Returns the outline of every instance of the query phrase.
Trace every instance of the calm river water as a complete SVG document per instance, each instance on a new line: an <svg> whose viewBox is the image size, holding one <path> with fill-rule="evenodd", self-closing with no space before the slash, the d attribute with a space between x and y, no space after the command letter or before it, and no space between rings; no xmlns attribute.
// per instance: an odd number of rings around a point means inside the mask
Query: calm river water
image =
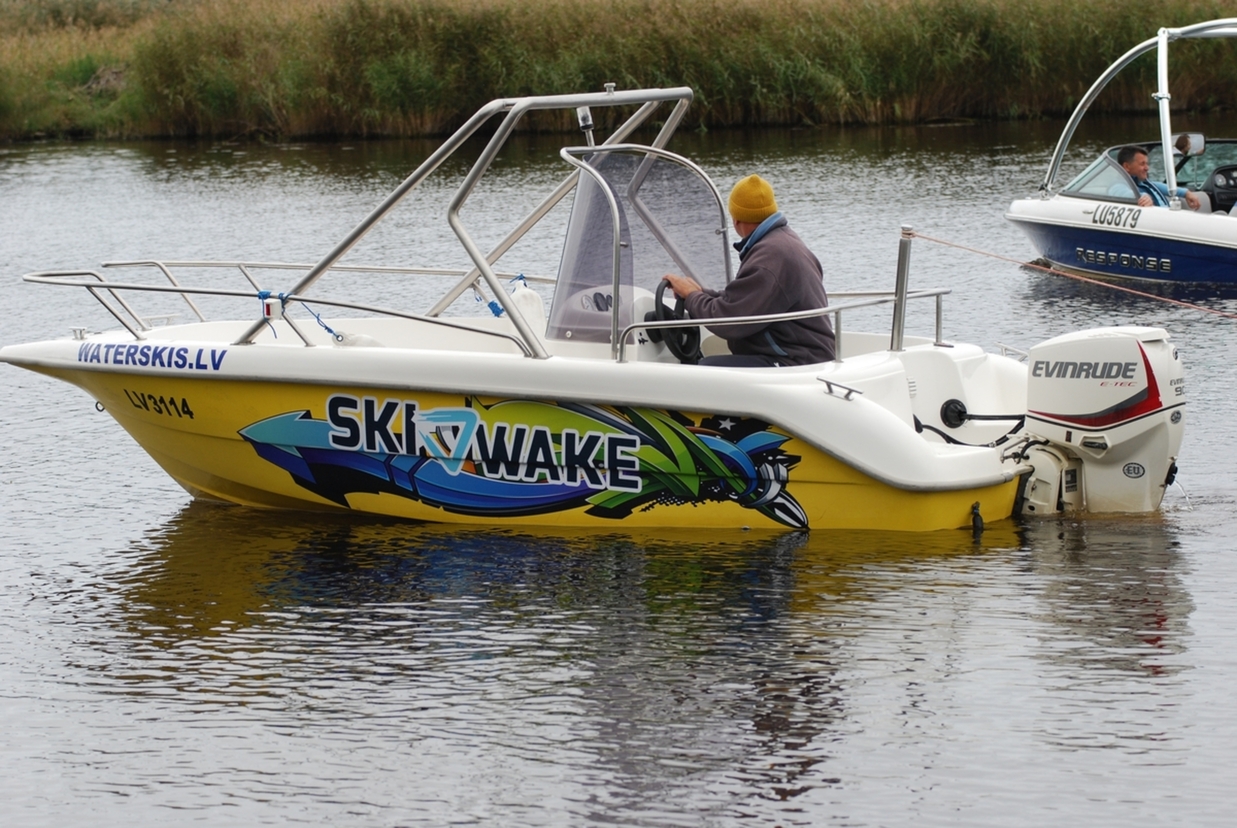
<svg viewBox="0 0 1237 828"><path fill-rule="evenodd" d="M993 523L976 544L967 533L657 534L484 531L271 513L194 503L82 392L43 377L0 365L0 427L5 435L0 483L0 790L5 826L174 825L857 826L1109 826L1137 820L1196 826L1231 824L1237 756L1237 573L1233 403L1237 364L1235 321L1025 270L1015 264L918 240L912 258L912 286L953 287L944 312L947 338L1021 347L1078 327L1141 322L1169 327L1186 361L1191 398L1179 479L1157 517ZM84 292L22 284L23 272L140 257L316 261L433 148L421 141L267 146L168 143L58 144L0 147L0 343L67 335L70 326L110 324ZM688 134L672 146L699 159L723 189L751 170L774 181L782 208L825 263L831 290L892 288L899 226L1022 261L1034 251L1001 212L1037 186L1060 124ZM393 264L463 263L444 224L445 196L461 169L449 166L351 258ZM553 140L525 140L464 214L485 245L564 174ZM1104 145L1155 135L1149 122L1097 122L1078 138L1073 170ZM552 232L503 260L512 270L553 274L558 254ZM1198 288L1171 295L1237 313L1237 290ZM1198 121L1182 126L1231 136L1237 123Z"/></svg>

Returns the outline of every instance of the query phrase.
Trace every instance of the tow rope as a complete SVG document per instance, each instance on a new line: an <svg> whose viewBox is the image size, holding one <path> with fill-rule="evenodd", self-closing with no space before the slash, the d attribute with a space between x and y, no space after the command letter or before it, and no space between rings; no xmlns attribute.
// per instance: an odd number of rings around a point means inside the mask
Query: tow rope
<svg viewBox="0 0 1237 828"><path fill-rule="evenodd" d="M941 239L936 238L912 231L912 236L923 240L1012 263L1024 267L1090 284L1108 288L1144 298L1156 300L1181 307L1230 319L1237 319L1237 314L1218 310L1197 304L1174 299L1085 276L1056 269L1048 266L1025 262L1009 257Z"/></svg>

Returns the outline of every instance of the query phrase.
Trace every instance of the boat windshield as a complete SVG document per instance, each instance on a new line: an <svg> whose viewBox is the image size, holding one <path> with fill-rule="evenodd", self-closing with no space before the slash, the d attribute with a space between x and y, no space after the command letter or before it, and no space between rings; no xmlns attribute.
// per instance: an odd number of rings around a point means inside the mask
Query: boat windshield
<svg viewBox="0 0 1237 828"><path fill-rule="evenodd" d="M1131 177L1110 155L1104 154L1098 158L1061 191L1062 195L1110 201L1136 203L1138 199L1138 192Z"/></svg>
<svg viewBox="0 0 1237 828"><path fill-rule="evenodd" d="M617 312L619 331L633 321L633 307L642 296L651 297L666 272L689 275L706 288L724 288L729 272L725 213L715 186L702 173L670 157L653 156L635 150L595 152L586 162L599 177L581 173L575 193L547 331L549 338L609 343L612 331L611 313ZM607 193L615 203L620 246L617 275L615 271L614 236L616 222Z"/></svg>
<svg viewBox="0 0 1237 828"><path fill-rule="evenodd" d="M1107 150L1062 190L1062 194L1093 199L1124 201L1136 198L1132 181L1116 163L1116 157L1122 146L1115 146ZM1176 175L1178 185L1193 190L1203 189L1214 171L1220 167L1237 166L1237 142L1229 139L1208 139L1203 151L1185 158L1176 157L1179 164ZM1148 152L1149 180L1162 182L1166 180L1161 144L1153 142L1135 144Z"/></svg>

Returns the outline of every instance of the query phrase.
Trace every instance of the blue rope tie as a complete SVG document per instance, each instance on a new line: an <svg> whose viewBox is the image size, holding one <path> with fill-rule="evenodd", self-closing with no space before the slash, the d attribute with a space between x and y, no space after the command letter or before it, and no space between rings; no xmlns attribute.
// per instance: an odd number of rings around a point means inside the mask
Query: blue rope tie
<svg viewBox="0 0 1237 828"><path fill-rule="evenodd" d="M501 317L504 311L503 307L494 299L488 301L487 305L489 309L495 317ZM474 294L476 302L481 303L485 301L478 289L474 287Z"/></svg>
<svg viewBox="0 0 1237 828"><path fill-rule="evenodd" d="M302 306L316 319L318 323L336 342L343 342L343 336L335 331L322 320L320 314L312 310L306 303L302 301Z"/></svg>
<svg viewBox="0 0 1237 828"><path fill-rule="evenodd" d="M278 335L270 319L265 316L265 302L274 295L280 300L281 310L286 307L288 293L281 293L275 294L268 290L262 290L257 293L258 298L263 304L263 316L276 339ZM312 310L303 300L302 305L317 321L320 326L337 342L343 341L343 336L335 331L322 320L320 314Z"/></svg>

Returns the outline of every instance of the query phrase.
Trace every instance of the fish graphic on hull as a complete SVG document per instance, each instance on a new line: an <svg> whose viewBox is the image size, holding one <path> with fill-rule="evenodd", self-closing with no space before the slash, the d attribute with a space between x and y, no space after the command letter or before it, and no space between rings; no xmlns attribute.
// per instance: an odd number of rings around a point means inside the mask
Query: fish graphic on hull
<svg viewBox="0 0 1237 828"><path fill-rule="evenodd" d="M544 515L580 508L596 517L620 520L637 511L709 502L734 502L791 528L806 528L807 514L787 489L792 471L801 458L781 451L788 437L769 430L768 423L751 418L707 416L696 422L682 413L644 408L507 400L486 405L473 396L462 406L422 408L417 401L335 394L326 400L327 419L315 419L309 410L281 413L239 430L261 458L287 471L298 485L345 508L352 493L393 494L459 514L499 518Z"/></svg>

